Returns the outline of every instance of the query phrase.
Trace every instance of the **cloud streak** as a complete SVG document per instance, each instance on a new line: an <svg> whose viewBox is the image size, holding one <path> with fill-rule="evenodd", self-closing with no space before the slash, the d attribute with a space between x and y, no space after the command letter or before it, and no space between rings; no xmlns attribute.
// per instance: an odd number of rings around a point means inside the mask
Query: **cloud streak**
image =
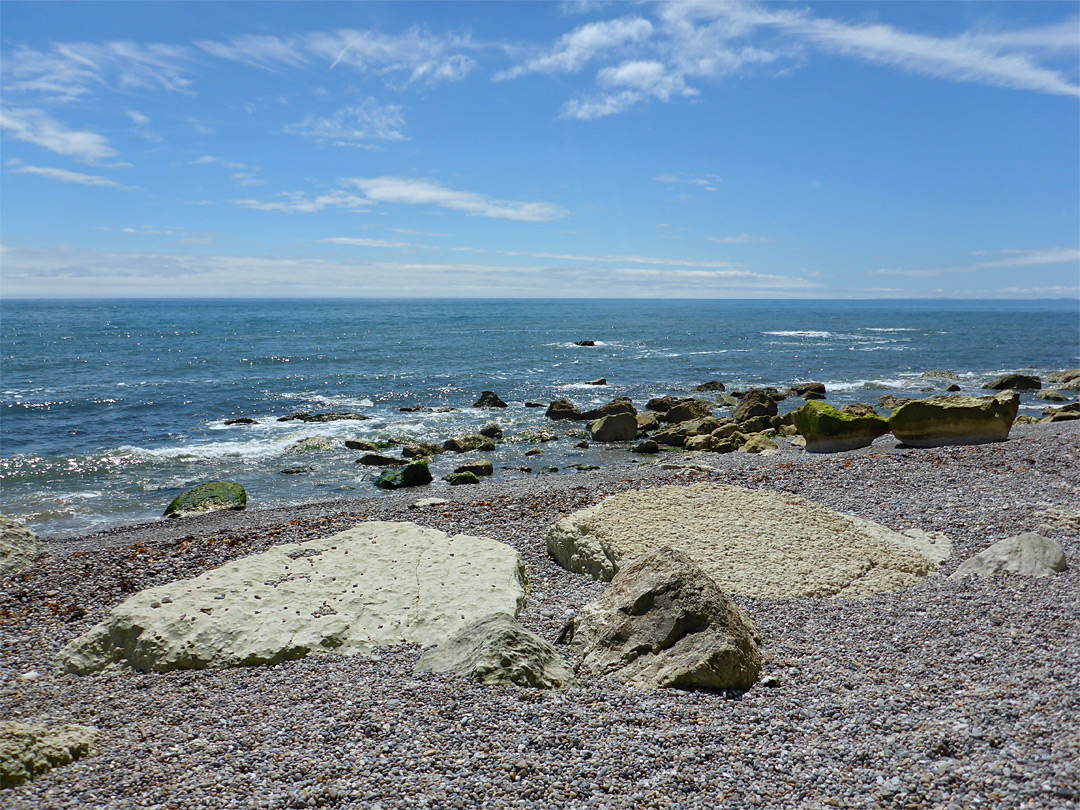
<svg viewBox="0 0 1080 810"><path fill-rule="evenodd" d="M898 276L916 278L931 278L953 274L972 273L989 270L1032 268L1045 265L1072 264L1080 266L1080 248L1070 247L1020 251L1003 251L1004 255L999 258L967 264L915 269L882 269L875 271L873 275Z"/></svg>
<svg viewBox="0 0 1080 810"><path fill-rule="evenodd" d="M8 171L15 174L34 175L64 183L100 187L108 187L123 190L134 190L134 187L121 184L103 176L89 175L57 168L26 165L8 162Z"/></svg>
<svg viewBox="0 0 1080 810"><path fill-rule="evenodd" d="M367 146L369 141L400 141L406 139L403 131L405 120L398 105L378 105L374 98L369 98L359 104L343 107L328 117L309 116L299 123L285 127L285 132L343 146Z"/></svg>
<svg viewBox="0 0 1080 810"><path fill-rule="evenodd" d="M5 108L0 111L0 128L15 139L36 145L60 155L89 163L113 157L117 154L105 137L89 131L69 129L40 109Z"/></svg>
<svg viewBox="0 0 1080 810"><path fill-rule="evenodd" d="M528 222L547 222L565 217L568 213L558 205L542 202L523 202L494 199L475 192L453 190L431 180L385 176L370 178L347 178L341 181L362 191L368 200L383 203L435 206L463 213L468 215Z"/></svg>

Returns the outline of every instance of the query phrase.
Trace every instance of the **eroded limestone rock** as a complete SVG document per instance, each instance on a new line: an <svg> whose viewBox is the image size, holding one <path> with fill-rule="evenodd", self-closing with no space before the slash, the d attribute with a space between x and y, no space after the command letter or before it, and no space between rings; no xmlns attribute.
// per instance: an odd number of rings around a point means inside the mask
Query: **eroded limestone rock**
<svg viewBox="0 0 1080 810"><path fill-rule="evenodd" d="M990 577L998 573L1005 572L1028 577L1045 577L1065 570L1067 566L1063 548L1059 542L1030 532L999 541L965 561L950 578L955 579L971 576Z"/></svg>
<svg viewBox="0 0 1080 810"><path fill-rule="evenodd" d="M98 729L92 727L72 724L58 726L34 725L15 722L0 722L0 788L10 788L41 775L54 768L69 764L87 754L99 735Z"/></svg>

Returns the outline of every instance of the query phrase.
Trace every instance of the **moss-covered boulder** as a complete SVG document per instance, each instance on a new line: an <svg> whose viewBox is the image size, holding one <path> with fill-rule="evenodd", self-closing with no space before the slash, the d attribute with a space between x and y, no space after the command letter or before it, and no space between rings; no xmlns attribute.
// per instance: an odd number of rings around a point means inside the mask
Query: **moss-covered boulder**
<svg viewBox="0 0 1080 810"><path fill-rule="evenodd" d="M426 460L415 460L404 467L388 471L379 476L374 482L377 487L385 489L394 489L421 486L430 483L433 479Z"/></svg>
<svg viewBox="0 0 1080 810"><path fill-rule="evenodd" d="M1005 440L1018 412L1019 395L1010 390L1001 392L995 396L975 397L952 395L911 401L895 409L888 418L889 429L903 444L915 447L976 444Z"/></svg>
<svg viewBox="0 0 1080 810"><path fill-rule="evenodd" d="M242 510L246 508L247 497L245 489L239 484L223 481L217 481L200 484L186 491L173 500L165 510L164 517L174 518L190 514L201 513L223 510Z"/></svg>
<svg viewBox="0 0 1080 810"><path fill-rule="evenodd" d="M455 468L454 473L470 473L477 476L489 476L493 475L493 466L492 462L485 460L474 460Z"/></svg>
<svg viewBox="0 0 1080 810"><path fill-rule="evenodd" d="M482 451L494 451L496 448L495 444L490 438L476 434L477 435L456 436L446 440L443 445L444 451L462 453L475 450Z"/></svg>
<svg viewBox="0 0 1080 810"><path fill-rule="evenodd" d="M887 421L874 413L859 415L839 410L824 401L809 401L798 409L796 418L799 432L806 440L806 448L808 452L823 453L840 452L868 446L877 438L889 432L889 426Z"/></svg>

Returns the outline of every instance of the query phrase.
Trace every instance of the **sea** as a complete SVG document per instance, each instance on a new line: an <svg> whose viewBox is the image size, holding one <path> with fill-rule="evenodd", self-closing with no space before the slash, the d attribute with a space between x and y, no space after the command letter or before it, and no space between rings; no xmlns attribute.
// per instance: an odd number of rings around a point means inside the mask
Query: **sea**
<svg viewBox="0 0 1080 810"><path fill-rule="evenodd" d="M638 461L626 448L593 444L585 450L566 432L583 424L547 422L543 408L524 404L567 398L583 409L626 395L641 409L653 395L691 395L692 387L716 379L731 390L814 381L825 383L830 403L874 402L883 394L921 398L948 383L923 377L928 369L952 372L965 393L979 393L986 380L1011 371L1039 374L1080 366L1080 306L1076 300L1002 301L915 300L797 301L723 300L259 300L0 300L0 510L44 534L62 538L160 517L171 500L189 486L212 480L234 480L247 488L249 509L383 493L372 484L378 470L356 464L360 452L344 447L345 439L440 441L497 421L507 436L548 428L564 437L543 444L504 441L490 454L498 477L547 474L584 476L577 465L617 466ZM425 497L448 491L442 479L463 457L437 456ZM352 412L368 419L317 423L278 419L296 413ZM483 390L495 391L509 406L503 410L472 407ZM1046 404L1026 392L1021 412L1038 414ZM802 403L794 397L780 404L782 413ZM238 416L256 420L254 424L225 424Z"/></svg>

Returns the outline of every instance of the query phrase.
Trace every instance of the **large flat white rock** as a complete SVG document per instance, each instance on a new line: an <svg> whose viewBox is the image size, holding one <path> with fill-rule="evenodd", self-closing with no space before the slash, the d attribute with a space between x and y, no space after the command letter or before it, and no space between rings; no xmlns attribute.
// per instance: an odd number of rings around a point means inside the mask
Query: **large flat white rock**
<svg viewBox="0 0 1080 810"><path fill-rule="evenodd" d="M428 646L449 637L468 624L493 613L516 615L524 605L528 585L521 555L511 547L487 538L447 534L411 523L369 522L330 537L278 547L228 563L201 576L144 590L121 603L103 621L60 651L59 660L64 671L83 674L126 665L144 671L268 664L316 653L357 654L377 648L413 643Z"/></svg>
<svg viewBox="0 0 1080 810"><path fill-rule="evenodd" d="M633 559L666 546L687 554L726 592L766 597L855 596L903 588L930 574L951 552L951 543L944 535L913 530L900 533L875 523L840 513L795 495L712 484L672 486L622 493L562 519L550 529L547 539L548 552L563 568L606 581Z"/></svg>

